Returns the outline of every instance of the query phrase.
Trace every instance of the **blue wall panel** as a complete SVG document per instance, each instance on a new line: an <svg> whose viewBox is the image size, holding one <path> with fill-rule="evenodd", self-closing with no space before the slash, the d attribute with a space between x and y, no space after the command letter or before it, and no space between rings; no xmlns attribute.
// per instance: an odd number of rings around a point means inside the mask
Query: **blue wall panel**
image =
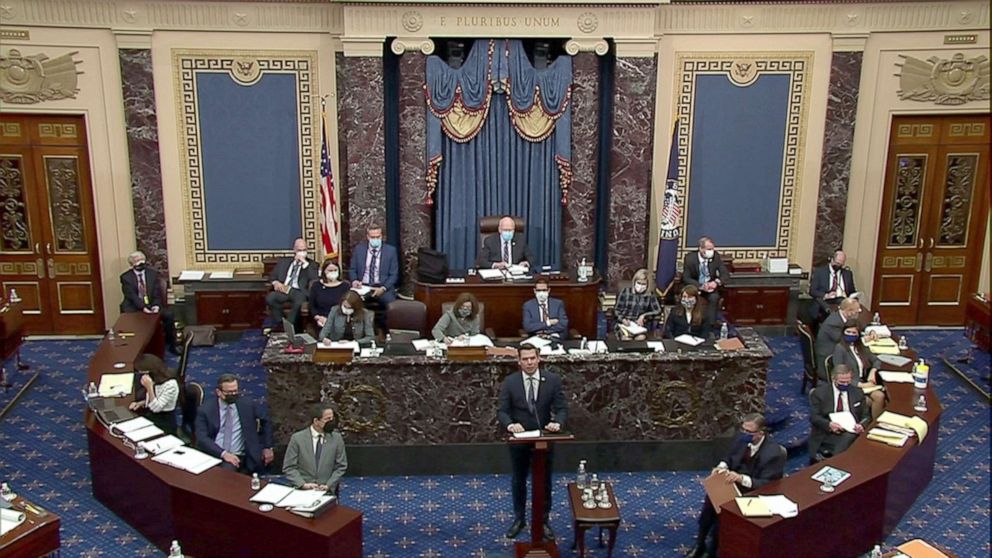
<svg viewBox="0 0 992 558"><path fill-rule="evenodd" d="M692 248L701 235L712 236L719 247L775 247L776 240L786 124L789 102L790 77L786 75L771 75L765 74L748 87L735 86L725 75L696 75L691 142L690 177L685 245Z"/></svg>
<svg viewBox="0 0 992 558"><path fill-rule="evenodd" d="M255 85L245 87L235 83L227 73L199 72L196 77L199 124L202 149L202 165L208 250L287 250L295 237L301 236L300 159L295 75L266 73Z"/></svg>

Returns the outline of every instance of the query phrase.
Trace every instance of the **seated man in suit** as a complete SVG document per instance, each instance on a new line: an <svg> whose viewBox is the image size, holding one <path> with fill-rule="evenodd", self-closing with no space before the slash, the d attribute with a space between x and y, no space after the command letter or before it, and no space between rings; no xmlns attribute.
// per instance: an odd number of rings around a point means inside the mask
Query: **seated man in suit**
<svg viewBox="0 0 992 558"><path fill-rule="evenodd" d="M856 292L853 274L850 268L846 267L846 255L843 251L838 249L834 253L828 264L814 269L810 280L809 293L813 300L809 307L811 323L817 324L830 313L830 305L835 305L845 298Z"/></svg>
<svg viewBox="0 0 992 558"><path fill-rule="evenodd" d="M510 434L543 429L549 433L559 432L567 420L567 403L559 374L540 369L539 349L526 343L520 347L518 354L519 373L510 373L502 382L498 400L498 419L502 427ZM523 528L525 524L527 478L531 468L532 444L508 444L513 472L511 485L514 513L514 520L506 534L506 538L515 538ZM543 519L532 517L532 521L543 521L545 539L554 540L554 533L548 522L548 515L552 506L551 494L552 490L551 475L554 451L553 446L548 454L545 483L545 510Z"/></svg>
<svg viewBox="0 0 992 558"><path fill-rule="evenodd" d="M781 447L765 431L765 418L760 414L752 413L745 416L742 421L740 434L733 444L725 459L714 468L711 474L723 475L727 483L737 483L742 495L783 477L786 459ZM718 544L718 514L707 496L700 515L696 545L689 555L693 558L715 557Z"/></svg>
<svg viewBox="0 0 992 558"><path fill-rule="evenodd" d="M333 407L322 403L313 408L311 425L294 433L291 437L286 450L283 467L283 473L294 487L306 489L317 489L332 493L336 492L338 484L347 471L347 459L344 441L340 433L335 431L338 422Z"/></svg>
<svg viewBox="0 0 992 558"><path fill-rule="evenodd" d="M867 424L871 422L871 416L868 412L863 392L853 381L853 373L846 365L838 364L830 371L831 381L822 383L810 393L810 420L812 427L809 442L809 454L812 460L839 454L848 449ZM839 424L830 418L830 413L849 411L854 417L855 422L854 433L846 431Z"/></svg>
<svg viewBox="0 0 992 558"><path fill-rule="evenodd" d="M729 273L720 255L715 249L714 243L710 237L704 236L699 239L697 251L686 253L683 264L682 285L695 285L699 291L699 295L707 301L705 320L710 324L716 324L718 312L720 311L721 299L719 288L725 284L729 278Z"/></svg>
<svg viewBox="0 0 992 558"><path fill-rule="evenodd" d="M544 279L538 279L534 287L535 298L526 301L523 306L523 329L529 335L539 335L546 337L564 338L568 336L568 319L563 302L559 299L550 297L550 290L549 283Z"/></svg>
<svg viewBox="0 0 992 558"><path fill-rule="evenodd" d="M314 260L309 257L305 241L301 237L294 240L293 248L294 256L280 258L273 269L269 277L273 290L265 297L273 327L277 329L281 328L281 321L283 317L283 306L285 302L291 301L292 306L285 318L296 327L300 327L299 316L301 307L307 302L311 282L318 278L318 266Z"/></svg>
<svg viewBox="0 0 992 558"><path fill-rule="evenodd" d="M364 297L366 308L375 312L375 323L383 328L385 312L388 306L396 297L396 288L399 277L398 257L396 248L383 242L383 231L380 225L373 223L367 227L367 240L355 245L350 263L349 276L354 290L369 286L372 290Z"/></svg>
<svg viewBox="0 0 992 558"><path fill-rule="evenodd" d="M222 374L218 379L214 398L206 398L198 410L195 423L196 443L198 449L223 460L221 467L248 474L262 472L274 458L272 439L272 426L262 407L246 396L241 396L238 387L238 378L232 374Z"/></svg>
<svg viewBox="0 0 992 558"><path fill-rule="evenodd" d="M476 263L476 268L485 268L504 269L511 265L518 264L529 268L534 258L523 235L515 232L515 224L512 217L505 216L500 219L498 226L499 233L488 235L483 241Z"/></svg>
<svg viewBox="0 0 992 558"><path fill-rule="evenodd" d="M177 354L175 321L171 312L161 307L166 293L161 292L158 272L146 264L146 258L142 251L135 251L128 256L128 262L131 268L120 276L122 291L124 298L120 306L121 312L133 312L158 313L164 330L167 349L173 354Z"/></svg>
<svg viewBox="0 0 992 558"><path fill-rule="evenodd" d="M818 374L820 381L827 381L828 371L825 367L825 357L832 355L838 343L842 340L844 329L851 325L856 325L856 321L861 309L860 301L850 298L842 300L836 311L830 314L820 327L817 334L815 346L815 355L817 362Z"/></svg>

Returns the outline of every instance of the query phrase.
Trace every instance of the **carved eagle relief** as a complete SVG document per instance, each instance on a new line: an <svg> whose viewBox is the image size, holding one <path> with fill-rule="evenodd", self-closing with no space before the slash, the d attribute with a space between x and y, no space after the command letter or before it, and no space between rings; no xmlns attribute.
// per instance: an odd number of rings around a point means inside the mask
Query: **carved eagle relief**
<svg viewBox="0 0 992 558"><path fill-rule="evenodd" d="M81 72L76 70L76 65L82 62L72 59L77 52L72 52L51 59L45 54L23 56L19 50L11 49L6 55L0 56L0 100L17 104L30 104L46 101L74 98L78 94L77 77Z"/></svg>
<svg viewBox="0 0 992 558"><path fill-rule="evenodd" d="M925 61L910 56L900 55L904 62L895 64L902 69L897 75L900 80L900 89L897 93L902 100L929 101L944 105L958 105L973 101L990 99L989 79L990 67L988 58L983 55L974 58L966 59L962 53L956 53L949 60L934 56Z"/></svg>

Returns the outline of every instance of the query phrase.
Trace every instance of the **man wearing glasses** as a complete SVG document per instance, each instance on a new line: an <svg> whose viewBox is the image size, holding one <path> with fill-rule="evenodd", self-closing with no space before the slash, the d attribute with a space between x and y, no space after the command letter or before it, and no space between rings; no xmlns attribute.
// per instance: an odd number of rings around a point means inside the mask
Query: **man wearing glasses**
<svg viewBox="0 0 992 558"><path fill-rule="evenodd" d="M293 434L287 447L282 472L295 487L306 489L318 489L335 494L339 482L347 470L347 459L343 437L336 431L337 421L334 408L322 402L313 409L311 425Z"/></svg>
<svg viewBox="0 0 992 558"><path fill-rule="evenodd" d="M753 413L744 416L739 434L726 458L715 467L711 474L722 475L727 483L735 483L743 494L783 477L786 458L786 453L783 448L772 440L770 435L765 432L765 419L761 414ZM692 558L715 557L718 544L718 516L708 497L704 501L699 520L699 526L696 545L688 555Z"/></svg>
<svg viewBox="0 0 992 558"><path fill-rule="evenodd" d="M271 423L262 408L250 398L239 393L237 376L223 373L217 380L216 397L205 400L198 410L195 425L198 449L222 460L221 467L247 474L263 472L273 459Z"/></svg>

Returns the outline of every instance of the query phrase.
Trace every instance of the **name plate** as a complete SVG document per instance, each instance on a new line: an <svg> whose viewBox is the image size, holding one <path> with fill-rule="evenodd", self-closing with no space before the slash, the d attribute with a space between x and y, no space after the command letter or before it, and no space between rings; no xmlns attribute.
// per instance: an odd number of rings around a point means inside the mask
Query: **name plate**
<svg viewBox="0 0 992 558"><path fill-rule="evenodd" d="M472 347L459 347L449 346L447 350L448 360L456 362L466 362L487 360L487 354L486 347L482 346Z"/></svg>
<svg viewBox="0 0 992 558"><path fill-rule="evenodd" d="M318 346L313 352L313 363L349 363L353 360L354 354L353 350L349 348L322 348Z"/></svg>

